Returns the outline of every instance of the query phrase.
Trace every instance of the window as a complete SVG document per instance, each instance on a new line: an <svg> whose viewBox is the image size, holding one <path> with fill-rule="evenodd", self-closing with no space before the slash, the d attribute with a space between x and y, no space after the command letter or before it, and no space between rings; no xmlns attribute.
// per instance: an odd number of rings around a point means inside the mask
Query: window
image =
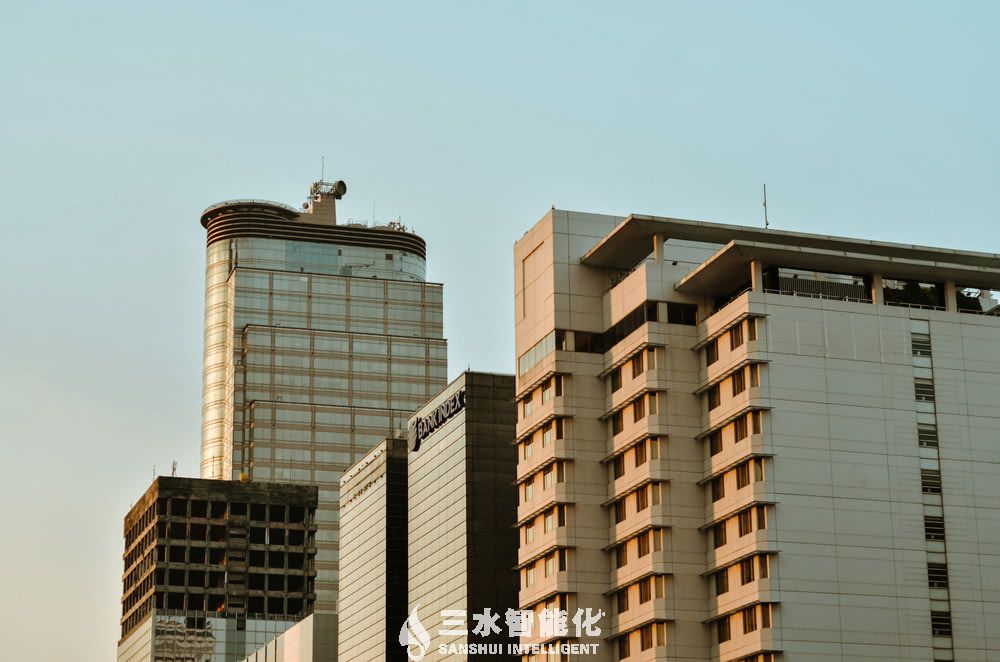
<svg viewBox="0 0 1000 662"><path fill-rule="evenodd" d="M647 577L647 578L639 582L639 601L641 605L651 600L652 594L651 578Z"/></svg>
<svg viewBox="0 0 1000 662"><path fill-rule="evenodd" d="M650 446L650 457L653 459L658 459L659 455L659 441L660 441L658 437L651 437L649 442Z"/></svg>
<svg viewBox="0 0 1000 662"><path fill-rule="evenodd" d="M945 540L945 531L944 518L940 516L924 516L925 539L930 540Z"/></svg>
<svg viewBox="0 0 1000 662"><path fill-rule="evenodd" d="M735 440L739 441L747 437L747 417L743 416L734 420L733 427Z"/></svg>
<svg viewBox="0 0 1000 662"><path fill-rule="evenodd" d="M561 461L556 463L556 482L559 483L564 482L565 478L564 462Z"/></svg>
<svg viewBox="0 0 1000 662"><path fill-rule="evenodd" d="M533 392L525 397L522 401L522 417L525 418L529 416L532 412L533 406Z"/></svg>
<svg viewBox="0 0 1000 662"><path fill-rule="evenodd" d="M616 568L624 567L627 563L628 558L627 551L627 543L620 543L616 548Z"/></svg>
<svg viewBox="0 0 1000 662"><path fill-rule="evenodd" d="M564 435L564 422L562 418L558 418L554 420L555 425L555 429L556 439L563 439Z"/></svg>
<svg viewBox="0 0 1000 662"><path fill-rule="evenodd" d="M658 622L654 625L656 626L657 642L657 646L665 646L667 642L666 635L666 624L662 622Z"/></svg>
<svg viewBox="0 0 1000 662"><path fill-rule="evenodd" d="M611 388L612 394L620 389L622 385L621 372L621 368L619 367L613 370L611 374Z"/></svg>
<svg viewBox="0 0 1000 662"><path fill-rule="evenodd" d="M738 525L739 535L744 536L748 534L752 531L752 511L750 508L739 513L737 517L738 519Z"/></svg>
<svg viewBox="0 0 1000 662"><path fill-rule="evenodd" d="M740 567L741 585L746 585L754 580L754 561L753 557L741 560L740 563Z"/></svg>
<svg viewBox="0 0 1000 662"><path fill-rule="evenodd" d="M949 584L948 577L948 569L946 564L942 563L932 563L928 562L928 580L930 588L947 588Z"/></svg>
<svg viewBox="0 0 1000 662"><path fill-rule="evenodd" d="M542 475L543 479L543 489L549 489L553 484L553 480L554 472L552 467L549 467L544 470Z"/></svg>
<svg viewBox="0 0 1000 662"><path fill-rule="evenodd" d="M643 352L641 351L631 358L631 366L632 378L636 378L644 372Z"/></svg>
<svg viewBox="0 0 1000 662"><path fill-rule="evenodd" d="M618 638L617 643L618 641L618 657L620 660L629 657L630 653L629 638L629 634L625 634Z"/></svg>
<svg viewBox="0 0 1000 662"><path fill-rule="evenodd" d="M533 521L524 527L524 538L526 544L533 542L534 538L534 521Z"/></svg>
<svg viewBox="0 0 1000 662"><path fill-rule="evenodd" d="M562 396L563 392L563 375L556 375L554 378L555 392L555 396L558 397Z"/></svg>
<svg viewBox="0 0 1000 662"><path fill-rule="evenodd" d="M541 400L543 404L548 402L552 399L553 393L553 380L551 379L546 381L542 388L541 395Z"/></svg>
<svg viewBox="0 0 1000 662"><path fill-rule="evenodd" d="M716 502L720 500L724 497L724 476L718 476L711 481L711 487L712 501Z"/></svg>
<svg viewBox="0 0 1000 662"><path fill-rule="evenodd" d="M761 628L771 628L771 604L760 604L761 620ZM765 662L771 662L767 658L773 659L767 653Z"/></svg>
<svg viewBox="0 0 1000 662"><path fill-rule="evenodd" d="M763 458L754 458L753 462L754 466L754 482L760 482L764 480L764 475Z"/></svg>
<svg viewBox="0 0 1000 662"><path fill-rule="evenodd" d="M934 386L933 381L928 379L918 379L920 378L914 380L915 396L917 402L927 402L932 403L935 401Z"/></svg>
<svg viewBox="0 0 1000 662"><path fill-rule="evenodd" d="M715 589L716 595L721 595L725 593L729 590L728 579L728 569L724 569L715 573Z"/></svg>
<svg viewBox="0 0 1000 662"><path fill-rule="evenodd" d="M760 434L762 431L762 416L760 411L751 411L752 429L752 434Z"/></svg>
<svg viewBox="0 0 1000 662"><path fill-rule="evenodd" d="M942 485L941 474L939 470L927 469L921 469L921 480L922 492L926 494L942 494Z"/></svg>
<svg viewBox="0 0 1000 662"><path fill-rule="evenodd" d="M534 476L524 483L524 502L526 503L531 501L533 497L533 490Z"/></svg>
<svg viewBox="0 0 1000 662"><path fill-rule="evenodd" d="M680 324L692 326L697 325L697 305L672 302L667 302L667 322L673 324Z"/></svg>
<svg viewBox="0 0 1000 662"><path fill-rule="evenodd" d="M644 441L636 445L634 449L635 465L637 468L643 464L647 461L646 442Z"/></svg>
<svg viewBox="0 0 1000 662"><path fill-rule="evenodd" d="M649 497L648 486L645 486L636 491L636 508L637 512L641 511L647 508L649 504Z"/></svg>
<svg viewBox="0 0 1000 662"><path fill-rule="evenodd" d="M614 413L611 420L612 434L616 435L622 432L623 428L623 417L622 410Z"/></svg>
<svg viewBox="0 0 1000 662"><path fill-rule="evenodd" d="M938 447L938 433L936 425L926 424L918 424L918 442L920 447Z"/></svg>
<svg viewBox="0 0 1000 662"><path fill-rule="evenodd" d="M650 371L656 368L656 352L655 348L648 348L646 353L646 357L647 367Z"/></svg>
<svg viewBox="0 0 1000 662"><path fill-rule="evenodd" d="M766 529L766 506L756 506L757 520L757 528L760 530Z"/></svg>
<svg viewBox="0 0 1000 662"><path fill-rule="evenodd" d="M911 347L913 356L927 357L931 357L931 342L929 334L917 333L911 333Z"/></svg>
<svg viewBox="0 0 1000 662"><path fill-rule="evenodd" d="M616 457L613 462L613 475L616 480L624 476L625 468L625 455L623 454Z"/></svg>
<svg viewBox="0 0 1000 662"><path fill-rule="evenodd" d="M718 407L721 403L720 390L718 385L714 385L707 391L708 401L708 409L710 411Z"/></svg>
<svg viewBox="0 0 1000 662"><path fill-rule="evenodd" d="M658 482L655 482L650 484L650 490L652 497L652 505L658 505L661 500L661 489L662 483Z"/></svg>
<svg viewBox="0 0 1000 662"><path fill-rule="evenodd" d="M648 394L649 405L648 408L650 414L657 414L657 395L655 392Z"/></svg>
<svg viewBox="0 0 1000 662"><path fill-rule="evenodd" d="M530 458L532 455L533 450L532 446L532 442L529 440L523 444L524 448L523 449L523 455L525 459Z"/></svg>
<svg viewBox="0 0 1000 662"><path fill-rule="evenodd" d="M757 318L749 318L747 321L747 337L749 341L753 341L757 340Z"/></svg>
<svg viewBox="0 0 1000 662"><path fill-rule="evenodd" d="M649 539L650 539L649 532L641 534L637 537L637 550L638 548L637 556L641 558L642 557L649 554L650 550Z"/></svg>
<svg viewBox="0 0 1000 662"><path fill-rule="evenodd" d="M752 606L742 610L743 632L746 634L757 630L756 607Z"/></svg>
<svg viewBox="0 0 1000 662"><path fill-rule="evenodd" d="M559 505L557 508L557 513L558 521L557 525L561 527L566 525L566 505Z"/></svg>
<svg viewBox="0 0 1000 662"><path fill-rule="evenodd" d="M543 428L542 435L542 446L544 447L551 443L553 432L553 426L550 424Z"/></svg>
<svg viewBox="0 0 1000 662"><path fill-rule="evenodd" d="M759 561L759 575L761 579L769 577L769 557L765 554L763 554L758 557Z"/></svg>
<svg viewBox="0 0 1000 662"><path fill-rule="evenodd" d="M745 371L741 368L731 376L732 388L732 394L735 396L746 390Z"/></svg>
<svg viewBox="0 0 1000 662"><path fill-rule="evenodd" d="M749 366L750 380L750 387L758 387L760 382L760 364L756 363Z"/></svg>
<svg viewBox="0 0 1000 662"><path fill-rule="evenodd" d="M718 360L718 344L717 340L713 340L707 344L705 348L706 366L710 366Z"/></svg>
<svg viewBox="0 0 1000 662"><path fill-rule="evenodd" d="M726 544L726 529L725 522L721 522L713 527L713 540L714 548L718 549Z"/></svg>
<svg viewBox="0 0 1000 662"><path fill-rule="evenodd" d="M525 587L530 587L534 585L535 581L535 568L534 564L533 564L525 568Z"/></svg>
<svg viewBox="0 0 1000 662"><path fill-rule="evenodd" d="M653 633L652 624L648 624L640 628L640 646L641 650L649 650L653 645Z"/></svg>
<svg viewBox="0 0 1000 662"><path fill-rule="evenodd" d="M554 516L555 512L554 509L545 513L543 520L543 532L548 533L552 531L554 527Z"/></svg>
<svg viewBox="0 0 1000 662"><path fill-rule="evenodd" d="M951 623L950 612L932 611L931 614L932 636L952 636L952 627Z"/></svg>
<svg viewBox="0 0 1000 662"><path fill-rule="evenodd" d="M742 345L744 341L743 338L743 330L742 323L738 323L730 329L729 333L730 343L730 349L734 350Z"/></svg>
<svg viewBox="0 0 1000 662"><path fill-rule="evenodd" d="M617 610L619 614L627 612L629 607L628 594L628 588L619 590L616 594Z"/></svg>
<svg viewBox="0 0 1000 662"><path fill-rule="evenodd" d="M621 523L625 518L626 514L625 503L625 499L623 498L615 502L614 511L615 523Z"/></svg>
<svg viewBox="0 0 1000 662"><path fill-rule="evenodd" d="M740 489L750 484L750 470L749 462L744 462L736 467L737 488Z"/></svg>
<svg viewBox="0 0 1000 662"><path fill-rule="evenodd" d="M662 547L662 529L654 529L650 532L653 542L653 551L661 551Z"/></svg>
<svg viewBox="0 0 1000 662"><path fill-rule="evenodd" d="M730 629L729 616L726 616L719 619L716 624L717 635L718 641L720 644L730 640Z"/></svg>
<svg viewBox="0 0 1000 662"><path fill-rule="evenodd" d="M722 451L722 438L721 431L717 430L709 434L710 455L714 456Z"/></svg>
<svg viewBox="0 0 1000 662"><path fill-rule="evenodd" d="M558 571L565 571L567 566L566 557L566 549L561 549L557 551L558 567Z"/></svg>
<svg viewBox="0 0 1000 662"><path fill-rule="evenodd" d="M633 422L638 422L645 417L645 397L640 397L632 403Z"/></svg>
<svg viewBox="0 0 1000 662"><path fill-rule="evenodd" d="M544 576L549 577L555 574L555 555L550 555L545 558L544 569Z"/></svg>

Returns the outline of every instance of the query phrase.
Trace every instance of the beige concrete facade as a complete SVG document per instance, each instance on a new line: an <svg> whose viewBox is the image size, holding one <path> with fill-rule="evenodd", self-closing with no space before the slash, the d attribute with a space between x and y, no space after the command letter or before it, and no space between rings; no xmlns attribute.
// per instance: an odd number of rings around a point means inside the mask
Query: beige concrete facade
<svg viewBox="0 0 1000 662"><path fill-rule="evenodd" d="M536 637L521 640L599 643L599 653L569 660L990 660L1000 655L1000 419L1000 321L988 295L1000 287L1000 256L645 216L616 217L552 210L515 244L515 310L517 366L520 608L605 611L600 636Z"/></svg>

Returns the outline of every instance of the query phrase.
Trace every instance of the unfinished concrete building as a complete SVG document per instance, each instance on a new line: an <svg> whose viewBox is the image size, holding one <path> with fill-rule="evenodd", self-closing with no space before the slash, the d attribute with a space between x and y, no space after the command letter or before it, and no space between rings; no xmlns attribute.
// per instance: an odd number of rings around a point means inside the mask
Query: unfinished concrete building
<svg viewBox="0 0 1000 662"><path fill-rule="evenodd" d="M158 477L124 518L125 543L119 661L194 662L228 662L242 659L313 612L315 597L315 515L318 499L317 487L290 484L239 482L169 477Z"/></svg>

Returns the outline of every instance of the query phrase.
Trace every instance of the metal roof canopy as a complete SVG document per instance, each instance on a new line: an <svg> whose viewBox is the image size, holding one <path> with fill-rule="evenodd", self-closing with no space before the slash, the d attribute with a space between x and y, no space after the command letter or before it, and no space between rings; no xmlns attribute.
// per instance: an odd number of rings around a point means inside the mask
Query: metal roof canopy
<svg viewBox="0 0 1000 662"><path fill-rule="evenodd" d="M672 239L697 241L726 245L733 241L766 244L789 248L811 248L823 251L847 253L905 260L920 261L926 264L945 264L982 269L1000 269L1000 255L995 254L911 245L725 224L636 214L631 214L585 254L580 261L584 265L610 269L629 270L653 252L652 238L659 233L666 240ZM929 277L925 270L922 277ZM806 268L820 269L814 266ZM833 271L843 270L839 267Z"/></svg>
<svg viewBox="0 0 1000 662"><path fill-rule="evenodd" d="M822 272L863 275L877 273L889 278L930 282L953 281L962 286L990 289L1000 289L1000 268L987 268L951 261L940 261L932 258L956 258L954 251L937 251L932 254L922 253L924 259L828 249L823 249L739 240L734 240L727 244L686 276L674 288L683 293L719 296L729 293L741 284L750 280L750 261L757 258L766 266L777 266ZM1000 261L997 256L990 256L999 267ZM980 254L967 254L974 258Z"/></svg>

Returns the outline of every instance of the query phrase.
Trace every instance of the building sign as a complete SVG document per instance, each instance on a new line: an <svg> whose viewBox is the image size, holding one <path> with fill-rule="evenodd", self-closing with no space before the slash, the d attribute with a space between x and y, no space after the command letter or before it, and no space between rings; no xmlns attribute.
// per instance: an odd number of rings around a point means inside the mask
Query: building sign
<svg viewBox="0 0 1000 662"><path fill-rule="evenodd" d="M465 408L465 390L463 389L449 398L427 416L416 420L410 431L412 453L418 451L422 441L439 428L453 416Z"/></svg>

